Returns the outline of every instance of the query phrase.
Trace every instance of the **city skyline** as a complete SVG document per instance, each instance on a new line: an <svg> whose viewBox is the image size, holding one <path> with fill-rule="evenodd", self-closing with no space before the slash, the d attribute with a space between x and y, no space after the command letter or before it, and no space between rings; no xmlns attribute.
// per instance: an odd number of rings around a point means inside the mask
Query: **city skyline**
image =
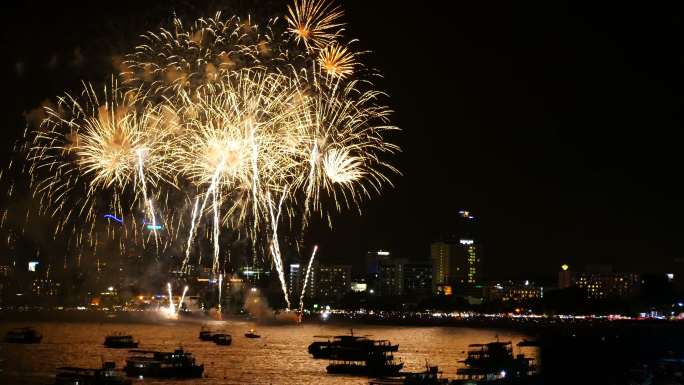
<svg viewBox="0 0 684 385"><path fill-rule="evenodd" d="M388 248L406 258L429 259L429 244L459 209L469 208L481 219L485 270L493 274L545 273L564 263L581 266L592 263L609 263L630 271L667 271L674 260L684 254L677 237L684 230L677 219L684 213L681 184L676 179L677 111L681 75L677 68L678 52L664 50L681 26L673 19L644 32L647 43L635 39L628 20L640 18L648 22L655 15L626 5L619 10L622 19L608 17L613 8L549 3L535 13L522 8L494 14L482 5L417 4L405 9L351 2L344 4L351 29L360 40L359 48L372 47L368 60L386 73L381 83L390 95L394 122L404 130L394 138L404 151L399 158L403 175L391 179L397 187L385 189L381 198L364 203L363 216L341 215L332 230L319 222L307 241L321 245L321 257L350 262L350 254L363 258L364 250ZM172 7L191 12L185 4L150 5L134 15L113 13L108 25L81 16L103 11L95 5L63 13L58 5L47 5L36 10L17 4L4 14L3 33L15 57L2 76L13 93L3 93L3 105L8 106L3 122L8 129L3 159L24 127L24 115L67 85L74 92L81 77L95 81L100 75L91 65L109 62L111 53L123 50L122 43L137 34L136 28L115 29L118 20L129 20L131 25L145 24L148 17L168 18ZM433 20L434 36L425 37L402 27L412 20ZM36 50L31 36L19 32L26 25L40 36L51 36L50 49ZM368 21L386 13L385 28L378 30ZM453 40L444 42L437 38L448 29ZM91 43L79 39L83 33L93 37ZM55 36L49 33L53 28L64 32ZM418 76L410 79L401 75L412 72ZM41 233L37 222L31 232ZM551 39L536 34L541 30ZM534 17L542 11L546 18ZM114 32L110 40L103 35Z"/></svg>

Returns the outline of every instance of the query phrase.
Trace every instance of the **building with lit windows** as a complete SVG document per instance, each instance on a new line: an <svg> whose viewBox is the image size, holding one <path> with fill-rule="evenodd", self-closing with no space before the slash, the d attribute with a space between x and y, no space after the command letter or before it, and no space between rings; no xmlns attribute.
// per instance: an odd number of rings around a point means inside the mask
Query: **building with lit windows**
<svg viewBox="0 0 684 385"><path fill-rule="evenodd" d="M490 286L488 292L488 299L491 301L497 301L517 303L522 303L543 298L544 292L543 287L536 285L528 280L526 280L521 282L509 281L498 282Z"/></svg>
<svg viewBox="0 0 684 385"><path fill-rule="evenodd" d="M403 266L403 291L405 295L417 296L428 295L432 292L432 264L428 263L423 263L415 262L413 263L408 263Z"/></svg>
<svg viewBox="0 0 684 385"><path fill-rule="evenodd" d="M303 282L303 277L301 272L301 268L299 263L293 263L289 265L288 280L288 288L290 295L294 295L298 296L300 295Z"/></svg>
<svg viewBox="0 0 684 385"><path fill-rule="evenodd" d="M395 259L391 260L385 260L379 263L379 269L377 282L378 294L384 296L401 296L404 292L404 267L409 262L405 259Z"/></svg>
<svg viewBox="0 0 684 385"><path fill-rule="evenodd" d="M446 234L438 241L431 243L432 275L432 284L433 292L446 292L437 288L439 287L451 286L451 291L460 294L471 292L471 289L481 285L481 265L480 246L473 229L475 218L467 211L460 211L458 225L456 231Z"/></svg>
<svg viewBox="0 0 684 385"><path fill-rule="evenodd" d="M330 265L318 264L313 272L312 282L312 291L315 297L322 298L340 298L346 294L351 290L351 265Z"/></svg>
<svg viewBox="0 0 684 385"><path fill-rule="evenodd" d="M628 297L634 294L638 289L640 281L640 276L635 273L612 273L581 273L577 274L574 280L576 286L585 290L588 298L595 299L602 299L612 297Z"/></svg>
<svg viewBox="0 0 684 385"><path fill-rule="evenodd" d="M599 265L587 266L584 272L577 272L571 271L567 265L563 265L559 277L559 288L577 287L582 289L586 292L587 298L594 299L603 299L613 297L628 297L633 295L638 291L641 280L640 275L636 273L613 272L611 266L607 265Z"/></svg>

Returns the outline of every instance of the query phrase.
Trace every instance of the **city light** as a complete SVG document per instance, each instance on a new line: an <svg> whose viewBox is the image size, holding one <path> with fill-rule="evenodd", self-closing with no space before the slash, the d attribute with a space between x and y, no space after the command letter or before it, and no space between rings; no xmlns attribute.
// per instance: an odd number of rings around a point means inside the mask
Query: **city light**
<svg viewBox="0 0 684 385"><path fill-rule="evenodd" d="M35 272L37 267L39 263L38 261L32 261L28 262L28 271L33 272Z"/></svg>
<svg viewBox="0 0 684 385"><path fill-rule="evenodd" d="M561 267L561 268L563 271L567 271L569 267L567 264L563 264Z"/></svg>

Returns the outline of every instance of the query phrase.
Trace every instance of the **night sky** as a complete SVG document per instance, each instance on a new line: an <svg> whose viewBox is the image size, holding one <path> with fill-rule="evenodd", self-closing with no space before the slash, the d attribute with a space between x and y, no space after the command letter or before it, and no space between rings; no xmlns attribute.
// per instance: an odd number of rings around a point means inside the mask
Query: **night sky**
<svg viewBox="0 0 684 385"><path fill-rule="evenodd" d="M390 138L404 149L396 161L404 175L392 178L396 185L363 206L363 217L351 212L337 216L333 232L320 229L313 232L324 259L344 262L360 261L367 248L388 248L404 258L428 259L430 240L452 223L459 210L470 209L479 220L486 272L491 277L552 276L563 262L579 268L588 263L611 263L619 270L666 271L676 257L684 257L684 187L681 182L681 144L684 56L682 9L643 3L639 5L560 2L513 4L509 3L360 1L345 1L347 37L358 38L357 49L373 51L363 59L386 76L375 84L390 95L388 103L395 112L392 122L404 130ZM247 10L251 1L216 2L126 2L81 5L70 0L44 4L17 2L2 12L3 88L2 96L3 160L24 128L23 114L66 90L77 91L81 79L100 83L111 71L111 56L129 51L138 41L136 36L168 19L174 6L179 16L205 9L212 11L228 5ZM265 2L254 1L269 15L285 9L283 2L273 2L274 13Z"/></svg>

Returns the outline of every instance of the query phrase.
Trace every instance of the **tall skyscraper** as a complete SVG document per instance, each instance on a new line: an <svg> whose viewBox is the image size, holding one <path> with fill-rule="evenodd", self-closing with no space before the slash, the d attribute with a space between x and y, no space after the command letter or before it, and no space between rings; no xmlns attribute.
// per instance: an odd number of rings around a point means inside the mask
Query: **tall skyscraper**
<svg viewBox="0 0 684 385"><path fill-rule="evenodd" d="M433 292L437 292L439 287L449 286L452 292L464 294L468 293L471 289L481 285L481 264L480 247L475 228L475 217L468 211L460 211L457 222L453 229L446 230L441 239L431 244L431 255L433 267L432 280Z"/></svg>

